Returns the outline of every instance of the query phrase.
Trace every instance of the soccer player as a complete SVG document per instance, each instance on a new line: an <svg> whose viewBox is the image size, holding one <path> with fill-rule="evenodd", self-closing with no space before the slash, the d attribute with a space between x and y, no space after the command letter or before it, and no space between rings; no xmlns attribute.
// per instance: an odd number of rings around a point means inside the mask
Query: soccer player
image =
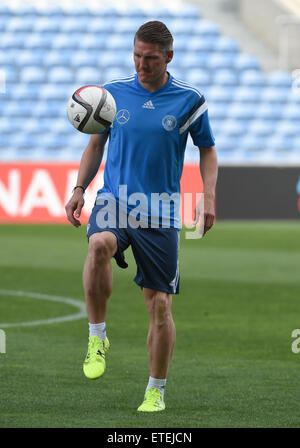
<svg viewBox="0 0 300 448"><path fill-rule="evenodd" d="M109 346L105 322L108 299L112 292L112 274L111 261L112 257L122 269L128 267L123 254L130 245L138 268L134 281L141 287L150 319L147 342L150 364L150 375L143 401L137 410L144 413L165 410L164 393L169 365L172 357L176 334L171 308L173 294L179 294L179 279L178 256L180 224L179 209L180 182L188 133L192 138L194 144L200 148L200 165L204 188L204 234L213 226L215 213L215 191L217 176L217 160L213 136L209 123L206 99L197 89L173 77L166 69L173 57L173 37L164 23L157 21L144 23L137 31L134 40L134 59L136 74L109 82L103 85L115 98L117 109L116 117L111 127L98 135L92 135L81 159L76 186L66 208L67 217L74 226L80 226L80 216L84 201L83 193L98 171L107 139L109 143L104 175L104 186L98 191L96 201L87 226L88 252L83 273L83 281L89 325L89 337L88 350L83 366L85 377L92 379L100 377L105 371L105 359ZM196 207L195 222L200 218Z"/></svg>

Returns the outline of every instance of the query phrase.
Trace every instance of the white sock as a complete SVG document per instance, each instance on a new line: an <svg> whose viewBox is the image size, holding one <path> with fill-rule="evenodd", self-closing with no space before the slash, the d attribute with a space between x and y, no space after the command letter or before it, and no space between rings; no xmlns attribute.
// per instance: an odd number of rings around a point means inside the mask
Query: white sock
<svg viewBox="0 0 300 448"><path fill-rule="evenodd" d="M162 394L163 395L164 395L164 391L167 379L157 379L150 376L149 379L148 385L147 386L146 391L150 388L158 389Z"/></svg>
<svg viewBox="0 0 300 448"><path fill-rule="evenodd" d="M89 323L89 337L96 336L97 336L101 339L99 340L105 340L106 336L106 326L105 322L100 322L102 323L93 324Z"/></svg>

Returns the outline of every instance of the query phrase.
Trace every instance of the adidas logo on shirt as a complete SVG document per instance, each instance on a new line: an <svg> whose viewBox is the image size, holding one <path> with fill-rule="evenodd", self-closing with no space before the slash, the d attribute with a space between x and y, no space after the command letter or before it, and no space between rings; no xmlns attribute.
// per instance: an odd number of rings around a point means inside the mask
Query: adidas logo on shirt
<svg viewBox="0 0 300 448"><path fill-rule="evenodd" d="M146 103L144 103L142 107L144 108L151 109L155 109L155 108L151 100L147 101Z"/></svg>

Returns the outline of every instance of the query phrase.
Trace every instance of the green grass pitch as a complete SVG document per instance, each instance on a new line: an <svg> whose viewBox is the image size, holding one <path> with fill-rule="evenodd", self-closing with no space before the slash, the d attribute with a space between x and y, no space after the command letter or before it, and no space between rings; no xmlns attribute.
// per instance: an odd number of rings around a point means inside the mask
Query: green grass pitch
<svg viewBox="0 0 300 448"><path fill-rule="evenodd" d="M174 356L169 371L165 397L167 411L152 415L139 415L136 410L142 400L149 373L146 345L148 318L140 289L134 283L135 267L131 251L127 250L128 270L119 270L113 261L114 277L114 291L110 300L107 318L107 329L111 344L105 376L95 381L88 381L82 374L82 363L86 353L88 332L87 319L35 326L19 326L6 328L6 353L0 353L1 401L0 427L83 427L114 428L300 427L299 412L299 381L300 355L292 351L292 331L300 327L300 228L298 222L217 222L215 226L202 240L186 240L182 230L180 259L181 275L181 294L173 297L173 311L177 334ZM26 291L72 298L83 302L82 269L87 249L84 225L79 230L69 226L0 225L0 290ZM46 319L77 313L76 309L69 304L9 295L0 294L0 324Z"/></svg>

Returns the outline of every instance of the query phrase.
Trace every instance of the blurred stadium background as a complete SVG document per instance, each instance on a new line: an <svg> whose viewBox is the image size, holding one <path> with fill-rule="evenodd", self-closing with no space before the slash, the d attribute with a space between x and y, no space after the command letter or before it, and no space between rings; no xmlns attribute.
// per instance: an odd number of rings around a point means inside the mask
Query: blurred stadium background
<svg viewBox="0 0 300 448"><path fill-rule="evenodd" d="M0 426L42 427L258 427L299 426L299 360L291 348L291 330L299 328L300 200L300 0L239 0L101 1L0 0L0 243L1 251L0 328L7 332L7 354L0 353L3 409ZM66 102L75 89L85 84L101 84L110 79L133 73L132 46L134 33L142 22L157 18L168 25L175 38L175 57L168 69L172 74L198 87L207 99L220 167L217 191L217 225L201 241L182 239L180 259L182 292L173 306L178 338L168 380L167 413L146 419L136 415L135 410L141 399L148 374L145 341L147 316L132 280L135 269L133 257L128 252L129 268L118 272L108 318L110 335L113 342L107 373L100 386L83 381L81 366L86 347L87 319L32 326L28 322L67 316L74 311L62 298L71 297L83 302L81 275L86 250L85 227L78 229L62 225L40 226L36 223L66 223L64 207L74 185L80 157L89 137L74 130L66 117ZM189 139L185 160L183 190L197 189L199 153ZM103 170L86 193L85 223L102 179ZM62 303L33 300L44 294L55 295ZM35 224L11 226L23 222Z"/></svg>
<svg viewBox="0 0 300 448"><path fill-rule="evenodd" d="M0 12L0 70L6 74L6 90L1 95L0 148L1 161L14 160L78 160L88 138L72 129L66 120L65 103L74 89L84 84L97 83L133 73L132 48L133 35L141 23L156 18L166 21L175 38L175 57L169 68L174 75L195 85L205 94L209 102L211 119L217 142L220 163L300 163L300 88L293 88L292 71L300 67L299 55L284 47L286 28L300 30L300 22L284 26L277 23L273 10L277 6L277 16L300 18L298 1L264 1L222 0L183 2L179 1L161 2L131 2L117 1L106 3L99 1L80 2L20 1L1 1ZM197 153L189 142L186 155L187 162L198 160ZM288 33L291 50L299 43L299 35ZM263 20L255 20L258 14ZM292 2L294 9L288 8Z"/></svg>
<svg viewBox="0 0 300 448"><path fill-rule="evenodd" d="M211 122L215 136L220 166L300 166L300 77L299 66L300 2L287 0L252 1L240 0L205 0L161 2L113 1L108 4L100 1L2 1L0 6L0 162L2 166L2 182L9 183L9 172L4 170L3 164L18 162L62 162L77 163L89 138L72 128L66 117L66 102L75 89L86 84L101 84L108 80L133 73L132 44L134 34L139 24L154 18L162 20L168 25L174 36L175 57L168 68L174 75L198 87L208 99ZM185 160L188 165L198 163L198 152L189 138ZM287 217L296 218L298 214L297 207ZM297 174L293 194L297 195ZM220 182L220 191L225 190Z"/></svg>

